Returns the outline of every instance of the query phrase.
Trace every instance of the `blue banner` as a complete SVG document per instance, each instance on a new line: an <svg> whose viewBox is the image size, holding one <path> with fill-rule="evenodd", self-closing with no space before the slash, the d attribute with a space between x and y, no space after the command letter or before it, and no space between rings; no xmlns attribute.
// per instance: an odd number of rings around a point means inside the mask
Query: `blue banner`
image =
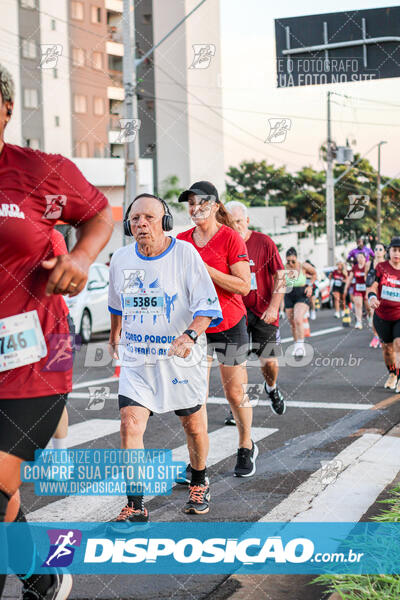
<svg viewBox="0 0 400 600"><path fill-rule="evenodd" d="M400 573L400 523L256 523L186 522L137 524L116 522L102 523L22 523L0 524L0 573L45 573L57 568L71 573L92 574L232 574L315 574L330 573L387 574Z"/></svg>

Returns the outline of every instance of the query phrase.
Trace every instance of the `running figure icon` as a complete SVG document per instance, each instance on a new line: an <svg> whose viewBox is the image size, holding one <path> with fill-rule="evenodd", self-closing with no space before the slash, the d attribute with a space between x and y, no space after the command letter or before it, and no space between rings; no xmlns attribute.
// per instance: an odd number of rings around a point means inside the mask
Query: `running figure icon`
<svg viewBox="0 0 400 600"><path fill-rule="evenodd" d="M64 556L68 555L73 554L73 550L72 550L66 546L71 546L77 543L78 539L73 539L74 533L71 529L67 534L63 534L59 535L55 544L57 548L53 554L48 558L45 564L50 567L50 563L56 558L58 559Z"/></svg>

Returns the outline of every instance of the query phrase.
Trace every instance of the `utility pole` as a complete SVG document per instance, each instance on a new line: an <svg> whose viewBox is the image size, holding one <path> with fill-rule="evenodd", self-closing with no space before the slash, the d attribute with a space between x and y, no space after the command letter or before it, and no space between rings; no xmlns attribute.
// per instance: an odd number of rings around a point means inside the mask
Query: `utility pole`
<svg viewBox="0 0 400 600"><path fill-rule="evenodd" d="M331 103L330 98L332 92L328 91L327 94L327 157L326 180L326 222L327 244L328 248L327 257L328 265L335 265L335 246L336 242L335 219L334 177L333 174L333 143L331 133Z"/></svg>
<svg viewBox="0 0 400 600"><path fill-rule="evenodd" d="M121 126L121 136L130 132L127 136L128 138L125 143L125 180L123 214L125 215L127 208L137 194L138 184L138 167L139 159L137 130L134 136L132 129L137 113L137 101L135 88L136 84L134 22L134 13L132 0L123 0L123 45L124 49L123 62L124 111L125 125L123 129ZM126 245L126 238L123 234L123 245Z"/></svg>
<svg viewBox="0 0 400 600"><path fill-rule="evenodd" d="M377 184L377 242L381 242L381 201L382 197L381 180L381 145L388 143L385 141L381 141L378 145L378 161Z"/></svg>

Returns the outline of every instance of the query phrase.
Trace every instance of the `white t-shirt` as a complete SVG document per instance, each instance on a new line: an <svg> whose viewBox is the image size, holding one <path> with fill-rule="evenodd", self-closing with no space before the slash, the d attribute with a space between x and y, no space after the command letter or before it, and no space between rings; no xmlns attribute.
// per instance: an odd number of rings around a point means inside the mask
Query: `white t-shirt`
<svg viewBox="0 0 400 600"><path fill-rule="evenodd" d="M122 330L119 354L121 361L121 371L119 383L119 393L158 413L194 407L205 402L207 387L206 335L200 335L187 359L166 355L173 339L182 335L196 316L209 316L213 318L210 326L217 326L223 318L214 285L198 252L188 243L171 237L171 243L160 256L147 257L140 254L136 243L121 248L114 253L110 265L109 312L122 315Z"/></svg>

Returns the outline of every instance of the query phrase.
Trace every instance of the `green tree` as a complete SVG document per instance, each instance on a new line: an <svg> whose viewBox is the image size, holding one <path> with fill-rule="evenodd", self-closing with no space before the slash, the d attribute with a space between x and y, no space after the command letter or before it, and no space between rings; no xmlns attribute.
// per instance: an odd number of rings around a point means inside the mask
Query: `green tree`
<svg viewBox="0 0 400 600"><path fill-rule="evenodd" d="M161 196L168 204L170 206L178 210L184 210L184 205L178 202L178 198L180 194L184 191L184 188L179 185L179 177L175 175L170 175L161 182L160 191Z"/></svg>

